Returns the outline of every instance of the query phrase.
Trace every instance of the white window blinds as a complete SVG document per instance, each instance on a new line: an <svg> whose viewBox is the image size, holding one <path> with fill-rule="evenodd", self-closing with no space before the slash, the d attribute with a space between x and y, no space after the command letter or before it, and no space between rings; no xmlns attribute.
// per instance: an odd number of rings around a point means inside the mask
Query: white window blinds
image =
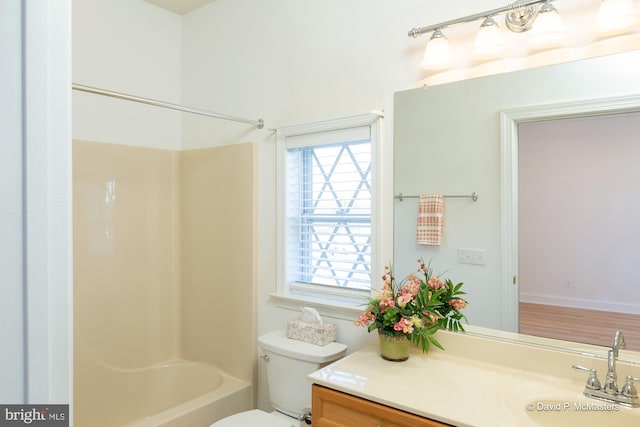
<svg viewBox="0 0 640 427"><path fill-rule="evenodd" d="M285 260L288 280L302 283L356 289L368 289L371 283L372 199L372 150L370 126L358 126L348 128L288 136L286 141Z"/></svg>

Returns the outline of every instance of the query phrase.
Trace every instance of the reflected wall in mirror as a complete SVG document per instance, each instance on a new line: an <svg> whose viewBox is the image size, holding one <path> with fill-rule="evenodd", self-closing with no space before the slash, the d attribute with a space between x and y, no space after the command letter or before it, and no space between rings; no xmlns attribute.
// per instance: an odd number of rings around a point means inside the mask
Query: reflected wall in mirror
<svg viewBox="0 0 640 427"><path fill-rule="evenodd" d="M435 272L446 271L451 280L464 282L470 304L466 311L470 324L497 331L518 331L520 271L540 270L548 280L564 284L560 293L566 302L581 285L573 283L567 287L565 274L552 271L553 265L524 266L518 263L518 126L524 123L572 116L569 106L591 100L588 113L575 113L586 116L598 115L593 109L600 99L615 100L640 99L640 50L626 53L497 75L397 93L395 97L394 142L394 194L414 195L425 193L460 194L479 193L478 202L467 199L445 199L445 230L441 247L416 245L417 199L394 200L394 270L399 277L414 270L415 259L421 256L431 261ZM607 281L609 272L616 269L611 260L574 267L573 271L590 270L601 286L611 290L595 298L587 308L624 307L624 311L636 311L638 302L629 303L637 279L631 269L640 263L640 249L631 242L631 249L615 258L627 271L626 280L617 278L615 284ZM639 349L638 337L631 332L634 322L608 315L614 324L604 329L605 342L590 340L595 334L593 326L599 323L587 313L586 324L569 328L566 318L575 319L576 315L566 316L570 309L560 309L562 325L537 326L543 331L556 332L563 328L569 330L569 336L546 335L571 341L577 340L575 331L580 331L587 342L609 345L616 327L628 333L627 345ZM616 198L616 203L628 201L627 209L640 199L640 183L636 179L635 186L624 187L632 193L616 197L619 188L608 188L608 194ZM484 250L483 266L459 263L459 249ZM619 249L617 238L607 240L608 233L593 233L590 244ZM544 249L552 258L561 251L572 251L557 244L547 244ZM575 195L566 194L560 203L570 206L576 202ZM593 175L604 173L617 174L616 169L593 170ZM561 114L549 113L557 104L565 107ZM620 110L627 112L640 109L640 103ZM638 237L637 228L630 227L627 232ZM627 156L640 160L637 149ZM544 304L561 300L537 299ZM548 314L536 314L534 318L549 318ZM518 116L521 110L530 112ZM510 125L514 130L504 132ZM634 329L640 328L636 319Z"/></svg>

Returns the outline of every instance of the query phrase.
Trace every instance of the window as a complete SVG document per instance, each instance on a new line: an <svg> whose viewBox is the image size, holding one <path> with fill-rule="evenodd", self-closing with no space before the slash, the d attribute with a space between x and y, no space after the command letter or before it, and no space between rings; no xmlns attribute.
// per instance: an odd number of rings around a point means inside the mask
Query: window
<svg viewBox="0 0 640 427"><path fill-rule="evenodd" d="M280 289L292 294L322 296L350 300L368 297L371 283L372 249L374 240L375 158L375 146L378 138L377 115L363 116L289 128L279 130L280 171L279 224L279 280L284 286Z"/></svg>
<svg viewBox="0 0 640 427"><path fill-rule="evenodd" d="M291 278L299 282L320 284L350 288L367 288L370 284L371 242L371 144L368 138L364 140L347 142L325 146L287 149L289 177L287 191L288 250L286 256Z"/></svg>

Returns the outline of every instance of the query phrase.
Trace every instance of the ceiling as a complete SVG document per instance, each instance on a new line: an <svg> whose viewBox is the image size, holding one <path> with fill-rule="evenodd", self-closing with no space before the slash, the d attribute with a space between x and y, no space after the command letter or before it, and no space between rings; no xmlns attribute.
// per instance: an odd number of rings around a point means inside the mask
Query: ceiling
<svg viewBox="0 0 640 427"><path fill-rule="evenodd" d="M160 7L171 11L181 15L185 14L191 11L214 1L215 0L144 0L146 1Z"/></svg>

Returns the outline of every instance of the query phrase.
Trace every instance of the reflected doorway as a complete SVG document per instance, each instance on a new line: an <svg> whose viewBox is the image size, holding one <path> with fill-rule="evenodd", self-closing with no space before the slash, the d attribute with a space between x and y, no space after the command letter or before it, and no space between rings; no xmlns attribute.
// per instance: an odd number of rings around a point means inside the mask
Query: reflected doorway
<svg viewBox="0 0 640 427"><path fill-rule="evenodd" d="M624 331L628 350L640 350L640 286L636 285L636 268L640 263L640 147L637 141L640 130L640 112L624 113L518 123L518 264L519 277L518 300L518 326L520 333L599 345L610 346L616 328Z"/></svg>

